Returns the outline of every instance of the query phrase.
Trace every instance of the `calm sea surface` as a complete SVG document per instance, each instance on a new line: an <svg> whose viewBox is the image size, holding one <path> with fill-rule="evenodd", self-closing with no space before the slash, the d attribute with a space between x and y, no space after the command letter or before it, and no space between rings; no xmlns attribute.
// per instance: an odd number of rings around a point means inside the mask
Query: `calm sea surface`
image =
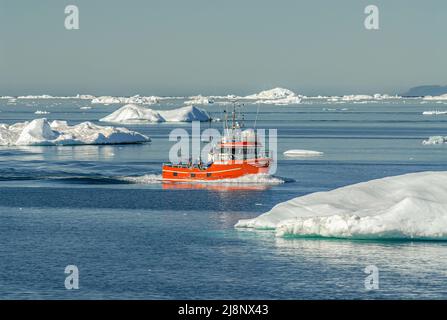
<svg viewBox="0 0 447 320"><path fill-rule="evenodd" d="M378 299L399 298L447 299L447 242L357 241L329 239L280 239L269 231L238 231L233 226L239 219L254 217L269 210L276 204L298 196L391 175L430 170L447 171L447 145L423 146L421 141L433 135L447 135L447 115L421 116L424 110L447 110L447 104L423 103L419 100L393 101L374 103L325 104L321 100L290 106L261 106L257 123L259 128L278 128L279 161L276 175L286 182L278 185L185 187L169 188L150 178L161 174L161 162L167 161L170 145L168 135L173 128L180 127L190 130L190 124L158 124L125 126L151 136L153 143L138 145L91 146L0 147L0 299L335 299ZM67 120L72 125L86 120L94 122L120 107L95 105L89 110L79 110L91 102L79 100L20 100L14 105L0 99L0 123L14 123L41 117L33 113L37 110L48 110L47 119ZM80 273L80 290L66 290L64 269L68 265L77 265ZM305 149L325 152L323 157L287 160L281 154L288 149ZM369 265L378 266L380 285L378 290L366 291L364 268ZM174 108L182 105L182 101L173 100L151 107L162 109ZM245 106L248 124L256 118L256 106ZM222 107L218 105L204 106L214 117L221 117ZM221 123L211 125L220 129Z"/></svg>

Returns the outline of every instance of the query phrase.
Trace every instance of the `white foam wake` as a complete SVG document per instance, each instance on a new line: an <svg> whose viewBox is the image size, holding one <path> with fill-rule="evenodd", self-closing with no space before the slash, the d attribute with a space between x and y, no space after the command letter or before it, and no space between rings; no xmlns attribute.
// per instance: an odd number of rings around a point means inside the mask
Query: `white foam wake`
<svg viewBox="0 0 447 320"><path fill-rule="evenodd" d="M222 185L235 184L266 185L278 185L286 182L284 179L266 174L254 174L248 175L238 178L230 179L225 179L208 181L202 180L192 181L185 181L185 183L192 184L194 183L203 184L217 185L224 184ZM148 174L141 176L137 176L119 177L120 180L138 184L155 184L163 182L162 175L152 174ZM176 183L182 183L181 181Z"/></svg>
<svg viewBox="0 0 447 320"><path fill-rule="evenodd" d="M140 184L157 184L162 183L162 175L154 174L145 174L147 175L140 176L136 176L120 177L119 180L126 181L131 183Z"/></svg>
<svg viewBox="0 0 447 320"><path fill-rule="evenodd" d="M238 178L226 179L217 180L209 181L204 182L211 184L249 184L272 185L277 185L285 183L285 180L268 174L252 174L246 175ZM205 181L200 181L202 183Z"/></svg>
<svg viewBox="0 0 447 320"><path fill-rule="evenodd" d="M348 238L359 239L409 239L432 240L447 240L447 186L445 182L447 178L447 172L423 172L374 180L345 187L326 192L319 192L296 198L277 205L270 211L256 218L240 220L235 226L240 228L275 229L277 236L320 237Z"/></svg>

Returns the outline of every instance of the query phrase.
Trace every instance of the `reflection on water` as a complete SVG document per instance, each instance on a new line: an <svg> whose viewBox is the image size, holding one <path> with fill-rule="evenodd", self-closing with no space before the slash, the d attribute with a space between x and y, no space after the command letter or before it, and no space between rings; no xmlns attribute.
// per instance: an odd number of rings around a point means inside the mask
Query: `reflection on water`
<svg viewBox="0 0 447 320"><path fill-rule="evenodd" d="M105 145L101 146L95 145L84 145L82 146L56 146L56 154L60 160L68 160L91 161L96 161L113 160L115 156L115 146Z"/></svg>

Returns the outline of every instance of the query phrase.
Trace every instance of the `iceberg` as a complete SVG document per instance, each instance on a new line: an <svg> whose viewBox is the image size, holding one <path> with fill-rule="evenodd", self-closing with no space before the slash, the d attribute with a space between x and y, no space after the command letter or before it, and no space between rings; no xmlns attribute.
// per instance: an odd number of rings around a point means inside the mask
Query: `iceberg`
<svg viewBox="0 0 447 320"><path fill-rule="evenodd" d="M420 172L373 180L348 186L325 192L318 192L293 199L276 205L272 210L253 219L243 219L236 224L236 228L275 229L278 237L323 237L353 239L406 239L429 240L447 240L447 186L445 182L447 178L447 172Z"/></svg>
<svg viewBox="0 0 447 320"><path fill-rule="evenodd" d="M422 141L422 144L425 145L431 145L442 144L447 143L447 137L439 136L431 136L426 140Z"/></svg>
<svg viewBox="0 0 447 320"><path fill-rule="evenodd" d="M140 143L149 142L150 138L137 132L122 128L109 127L96 125L90 122L84 122L73 126L69 126L66 121L61 121L55 120L50 123L47 119L42 118L27 122L17 123L12 125L0 124L0 146L18 146L53 145L87 145L119 144Z"/></svg>
<svg viewBox="0 0 447 320"><path fill-rule="evenodd" d="M103 122L126 123L145 123L174 122L210 121L211 117L205 110L192 106L187 106L171 110L154 110L139 105L129 104L122 107L111 114L99 120Z"/></svg>
<svg viewBox="0 0 447 320"><path fill-rule="evenodd" d="M280 88L279 87L273 89L262 91L256 94L250 95L245 97L245 99L266 100L282 99L290 97L294 97L297 96L294 92L288 89Z"/></svg>
<svg viewBox="0 0 447 320"><path fill-rule="evenodd" d="M91 103L94 104L143 104L150 105L158 103L160 100L160 98L155 96L151 96L145 97L146 96L134 95L136 96L128 97L123 97L103 96L92 99Z"/></svg>
<svg viewBox="0 0 447 320"><path fill-rule="evenodd" d="M440 115L447 114L447 111L432 110L430 111L425 111L421 114L426 115Z"/></svg>
<svg viewBox="0 0 447 320"><path fill-rule="evenodd" d="M447 94L441 94L443 95L435 96L426 96L422 99L425 100L429 100L427 101L436 100L447 100Z"/></svg>
<svg viewBox="0 0 447 320"><path fill-rule="evenodd" d="M214 102L214 100L210 98L202 96L203 95L197 95L199 96L195 96L189 97L190 100L185 101L185 104L188 105L202 105L213 104Z"/></svg>
<svg viewBox="0 0 447 320"><path fill-rule="evenodd" d="M39 115L50 114L50 112L48 111L41 110L37 110L36 112L35 110L35 114Z"/></svg>
<svg viewBox="0 0 447 320"><path fill-rule="evenodd" d="M310 150L306 150L294 149L292 150L288 150L283 153L285 156L290 157L312 157L319 156L323 155L323 152Z"/></svg>
<svg viewBox="0 0 447 320"><path fill-rule="evenodd" d="M342 101L355 101L370 100L374 99L374 97L370 95L346 95L341 98Z"/></svg>
<svg viewBox="0 0 447 320"><path fill-rule="evenodd" d="M288 89L280 88L276 88L268 90L262 91L259 93L243 97L242 99L255 100L254 103L265 104L282 105L297 104L301 103L302 96L298 95L292 91Z"/></svg>

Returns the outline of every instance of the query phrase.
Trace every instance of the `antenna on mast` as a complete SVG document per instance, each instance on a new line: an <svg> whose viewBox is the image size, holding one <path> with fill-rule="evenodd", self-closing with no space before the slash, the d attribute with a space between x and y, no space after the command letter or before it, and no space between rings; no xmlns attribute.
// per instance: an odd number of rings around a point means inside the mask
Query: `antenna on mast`
<svg viewBox="0 0 447 320"><path fill-rule="evenodd" d="M257 104L257 111L254 125L254 129L256 129L257 122L259 111L259 106L260 106L258 102Z"/></svg>

